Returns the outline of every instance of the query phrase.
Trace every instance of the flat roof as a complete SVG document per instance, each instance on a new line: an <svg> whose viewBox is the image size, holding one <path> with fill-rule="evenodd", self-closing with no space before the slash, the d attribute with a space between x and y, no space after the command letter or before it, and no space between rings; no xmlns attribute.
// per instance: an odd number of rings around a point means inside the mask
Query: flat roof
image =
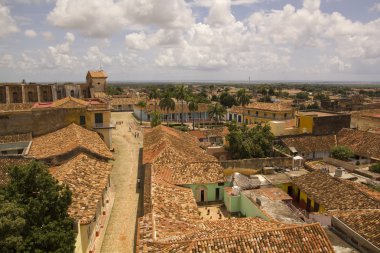
<svg viewBox="0 0 380 253"><path fill-rule="evenodd" d="M273 200L269 198L260 192L261 189L257 190L252 190L242 191L242 195L243 194L262 210L274 219L280 222L288 224L302 224L305 222L301 218L286 205L283 201L279 200ZM256 202L257 199L261 201L259 206Z"/></svg>
<svg viewBox="0 0 380 253"><path fill-rule="evenodd" d="M297 113L300 115L309 116L325 117L323 116L335 116L340 114L335 113L315 111L308 111L302 112L302 111Z"/></svg>

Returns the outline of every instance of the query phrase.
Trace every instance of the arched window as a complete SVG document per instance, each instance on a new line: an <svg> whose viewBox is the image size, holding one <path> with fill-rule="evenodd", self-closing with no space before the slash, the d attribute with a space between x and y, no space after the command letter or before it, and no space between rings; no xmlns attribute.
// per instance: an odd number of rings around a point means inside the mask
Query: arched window
<svg viewBox="0 0 380 253"><path fill-rule="evenodd" d="M74 93L75 94L73 89L72 91L71 89L70 96L73 97L74 97Z"/></svg>

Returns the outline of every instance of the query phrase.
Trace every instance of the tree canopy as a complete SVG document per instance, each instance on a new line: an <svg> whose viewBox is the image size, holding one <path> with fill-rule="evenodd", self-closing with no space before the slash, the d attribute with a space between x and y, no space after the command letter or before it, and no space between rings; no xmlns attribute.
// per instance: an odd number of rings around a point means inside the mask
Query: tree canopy
<svg viewBox="0 0 380 253"><path fill-rule="evenodd" d="M234 122L229 125L229 134L225 137L228 143L227 150L231 152L234 159L258 158L270 156L272 151L274 136L271 131L270 126L266 124L265 125L259 124L253 128L249 128L245 125L239 126Z"/></svg>
<svg viewBox="0 0 380 253"><path fill-rule="evenodd" d="M230 108L234 105L238 105L238 103L235 96L230 95L228 92L224 92L220 95L219 100L219 102L224 106Z"/></svg>
<svg viewBox="0 0 380 253"><path fill-rule="evenodd" d="M353 151L348 147L344 146L337 146L333 148L331 152L333 157L340 160L346 161L350 160L348 159L354 156L354 155Z"/></svg>
<svg viewBox="0 0 380 253"><path fill-rule="evenodd" d="M67 210L71 202L71 193L68 187L60 184L50 175L46 167L40 163L32 162L30 164L12 167L9 171L10 181L4 188L0 190L0 252L53 252L60 253L73 252L75 247L75 236L73 228L74 220L68 216Z"/></svg>

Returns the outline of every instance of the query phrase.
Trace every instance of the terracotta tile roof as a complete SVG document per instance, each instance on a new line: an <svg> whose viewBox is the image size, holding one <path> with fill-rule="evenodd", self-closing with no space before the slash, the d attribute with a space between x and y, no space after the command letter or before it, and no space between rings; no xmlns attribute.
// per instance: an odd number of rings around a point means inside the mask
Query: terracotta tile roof
<svg viewBox="0 0 380 253"><path fill-rule="evenodd" d="M16 165L23 165L28 163L32 160L18 157L0 157L0 187L1 187L7 184L9 180L8 172L9 168L10 167Z"/></svg>
<svg viewBox="0 0 380 253"><path fill-rule="evenodd" d="M371 243L380 249L380 210L361 210L359 211L350 211L340 212L334 216L357 233L363 237Z"/></svg>
<svg viewBox="0 0 380 253"><path fill-rule="evenodd" d="M271 200L276 201L292 200L292 197L291 197L286 193L282 190L276 187L272 187L270 188L262 188L253 190L254 193L265 196Z"/></svg>
<svg viewBox="0 0 380 253"><path fill-rule="evenodd" d="M248 252L265 250L269 252L287 252L291 249L295 252L333 252L332 247L324 231L319 224L314 224L302 226L280 223L274 220L268 221L257 218L228 219L221 221L204 221L198 213L198 208L192 190L175 184L191 182L206 182L213 181L208 174L216 174L215 179L220 179L219 168L216 159L204 153L199 147L199 143L195 138L188 134L162 126L160 126L146 132L144 136L144 163L146 164L144 186L144 216L138 219L137 252ZM201 179L202 174L205 179Z"/></svg>
<svg viewBox="0 0 380 253"><path fill-rule="evenodd" d="M342 145L347 146L351 148L355 154L366 157L372 157L380 160L380 134L351 129L345 129L340 130L337 134L338 145Z"/></svg>
<svg viewBox="0 0 380 253"><path fill-rule="evenodd" d="M156 160L159 159L164 162L174 161L171 155L175 154L176 159L188 162L215 162L218 160L213 156L206 154L204 150L200 147L200 143L197 138L187 133L164 126L160 125L144 133L144 142L143 163L157 163ZM166 153L163 151L167 151ZM170 158L170 160L166 159Z"/></svg>
<svg viewBox="0 0 380 253"><path fill-rule="evenodd" d="M9 143L16 142L31 141L32 139L32 135L31 133L27 133L25 134L18 134L14 135L0 136L0 143Z"/></svg>
<svg viewBox="0 0 380 253"><path fill-rule="evenodd" d="M203 139L207 138L206 132L205 131L197 130L191 130L193 131L189 131L189 135L190 134L194 136L198 139Z"/></svg>
<svg viewBox="0 0 380 253"><path fill-rule="evenodd" d="M189 184L200 184L209 183L224 182L223 168L221 166L219 162L198 162L188 163L184 162L182 163L169 163L163 164L155 164L154 166L155 170L154 171L157 175L161 176L164 180L172 184L180 185Z"/></svg>
<svg viewBox="0 0 380 253"><path fill-rule="evenodd" d="M61 156L80 150L102 158L110 159L112 158L112 154L106 145L96 132L90 131L73 123L66 127L56 131L33 139L28 155L38 159L51 159L55 157Z"/></svg>
<svg viewBox="0 0 380 253"><path fill-rule="evenodd" d="M228 112L232 113L241 114L243 113L243 107L239 106L232 106L229 110L228 108Z"/></svg>
<svg viewBox="0 0 380 253"><path fill-rule="evenodd" d="M23 111L30 111L33 106L33 103L12 103L8 104L0 104L0 112L6 112Z"/></svg>
<svg viewBox="0 0 380 253"><path fill-rule="evenodd" d="M347 210L370 209L380 209L380 202L352 186L344 180L332 177L325 173L318 171L313 172L293 179L293 184L303 190L306 194L328 210Z"/></svg>
<svg viewBox="0 0 380 253"><path fill-rule="evenodd" d="M132 105L137 104L140 100L141 102L141 98L117 98L113 97L110 102L112 106L113 105Z"/></svg>
<svg viewBox="0 0 380 253"><path fill-rule="evenodd" d="M324 151L330 151L335 145L336 147L336 139L335 135L327 135L323 136L307 136L291 137L287 137L281 138L282 142L289 148L291 147L295 147L298 152L303 153L308 153Z"/></svg>
<svg viewBox="0 0 380 253"><path fill-rule="evenodd" d="M112 168L111 164L105 161L99 160L85 154L81 153L65 163L59 166L50 168L49 171L57 180L69 186L72 192L72 202L68 210L69 215L75 219L80 220L81 224L86 224L91 222L96 213L98 202L102 200L102 195L104 190L107 185L110 172Z"/></svg>
<svg viewBox="0 0 380 253"><path fill-rule="evenodd" d="M289 112L293 111L293 108L287 104L281 103L272 103L254 102L256 103L251 103L245 107L246 111L247 109L254 110L267 110L265 111Z"/></svg>
<svg viewBox="0 0 380 253"><path fill-rule="evenodd" d="M108 77L106 72L102 70L97 70L99 71L88 71L88 74L87 75L93 78L106 78Z"/></svg>
<svg viewBox="0 0 380 253"><path fill-rule="evenodd" d="M349 180L344 181L348 184L352 185L354 187L358 190L370 196L380 202L380 192L373 189L369 187L364 184L358 182L354 182Z"/></svg>

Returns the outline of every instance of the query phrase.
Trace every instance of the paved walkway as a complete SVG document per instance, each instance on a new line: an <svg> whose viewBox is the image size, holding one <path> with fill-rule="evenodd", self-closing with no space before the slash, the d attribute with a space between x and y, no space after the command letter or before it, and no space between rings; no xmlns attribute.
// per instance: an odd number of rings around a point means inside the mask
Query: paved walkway
<svg viewBox="0 0 380 253"><path fill-rule="evenodd" d="M139 150L140 144L138 139L134 137L137 127L131 113L123 112L112 113L112 120L117 122L122 120L124 124L119 124L113 132L113 146L115 149L113 165L113 170L111 174L111 178L114 186L115 196L115 200L103 242L101 249L101 253L125 253L134 252L135 248L135 242L136 220L138 210L139 194L137 186L139 155ZM142 139L142 135L140 132L140 139ZM131 132L128 130L131 125Z"/></svg>

